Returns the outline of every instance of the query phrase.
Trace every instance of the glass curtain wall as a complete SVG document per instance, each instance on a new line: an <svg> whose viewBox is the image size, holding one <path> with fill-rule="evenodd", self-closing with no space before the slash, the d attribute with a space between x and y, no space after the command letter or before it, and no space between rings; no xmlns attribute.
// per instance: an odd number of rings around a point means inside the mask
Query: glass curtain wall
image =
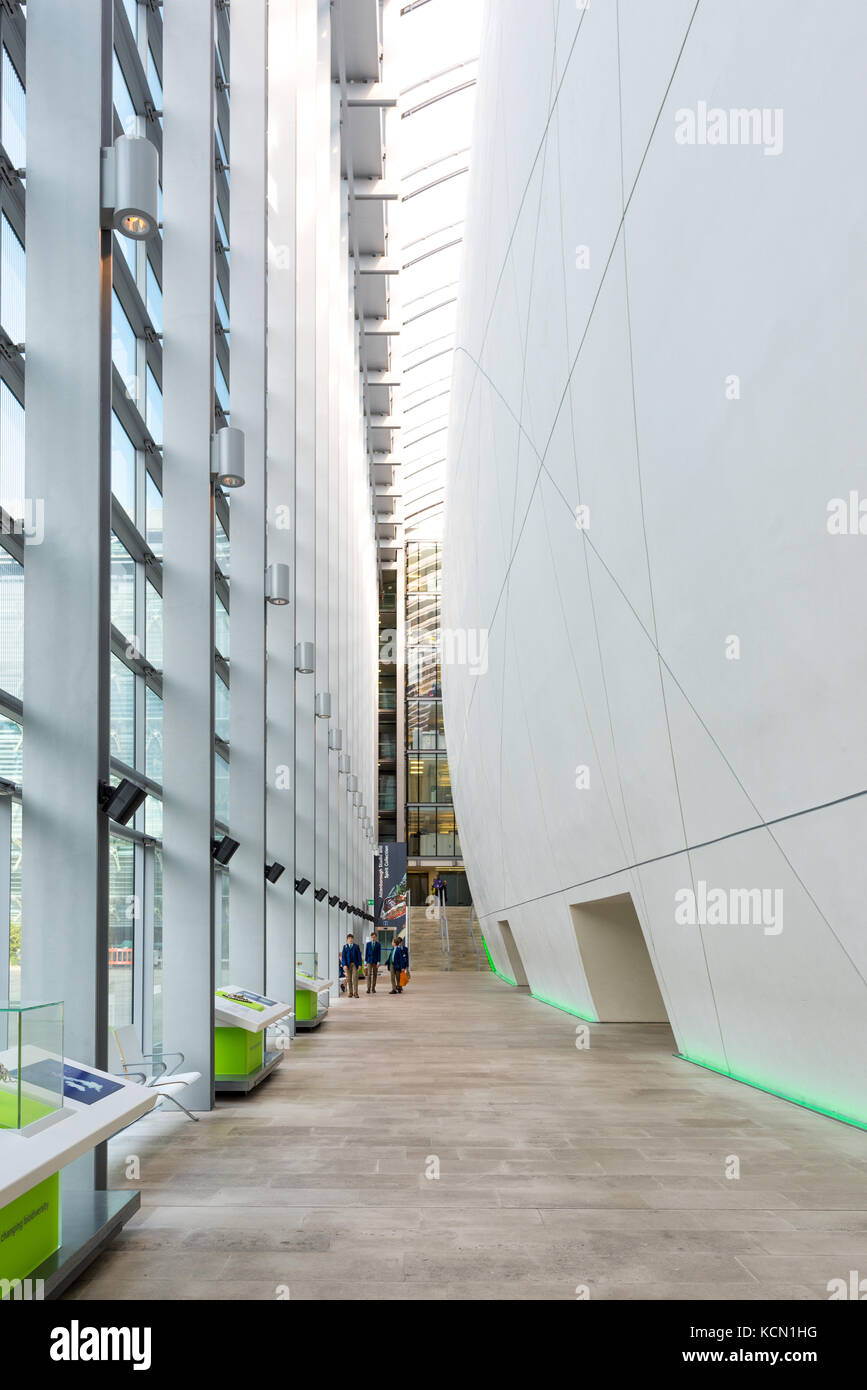
<svg viewBox="0 0 867 1390"><path fill-rule="evenodd" d="M454 812L444 732L442 698L442 638L440 622L440 595L442 548L438 543L408 542L406 549L406 715L407 841L409 858L461 858L461 852Z"/></svg>

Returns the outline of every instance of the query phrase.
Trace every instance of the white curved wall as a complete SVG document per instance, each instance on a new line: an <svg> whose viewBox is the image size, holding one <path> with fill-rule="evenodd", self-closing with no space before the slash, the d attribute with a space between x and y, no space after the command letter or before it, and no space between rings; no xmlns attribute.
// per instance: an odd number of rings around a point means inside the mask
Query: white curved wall
<svg viewBox="0 0 867 1390"><path fill-rule="evenodd" d="M587 9L491 0L485 22L449 452L444 627L490 630L487 672L449 664L444 673L448 749L463 850L487 942L498 968L511 974L497 922L509 922L533 992L592 1017L597 1011L573 930L570 905L631 892L681 1051L848 1116L867 1120L867 797L867 648L863 620L867 535L829 535L828 501L867 491L867 292L862 134L867 126L867 5L841 0L830 10L802 0L592 0ZM675 894L704 880L711 888L782 891L783 927L678 925ZM678 144L676 111L712 107L782 109L782 146ZM576 527L576 506L589 507L589 530ZM576 247L589 248L589 268L576 268ZM587 766L590 787L575 787L579 766ZM740 659L727 658L729 638L740 639Z"/></svg>

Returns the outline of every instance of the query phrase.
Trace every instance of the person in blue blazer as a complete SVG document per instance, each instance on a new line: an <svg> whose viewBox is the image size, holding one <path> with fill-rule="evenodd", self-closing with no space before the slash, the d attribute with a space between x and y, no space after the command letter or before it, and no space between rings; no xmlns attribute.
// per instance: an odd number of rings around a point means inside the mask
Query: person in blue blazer
<svg viewBox="0 0 867 1390"><path fill-rule="evenodd" d="M398 936L395 940L390 967L391 971L392 987L391 993L401 993L400 976L401 972L409 970L409 953L402 936Z"/></svg>
<svg viewBox="0 0 867 1390"><path fill-rule="evenodd" d="M377 938L375 929L370 932L370 937L365 946L365 954L364 961L366 969L367 983L367 990L368 994L376 992L376 983L378 971L381 960L381 945Z"/></svg>
<svg viewBox="0 0 867 1390"><path fill-rule="evenodd" d="M341 962L344 966L347 982L347 990L349 997L358 998L358 973L362 963L361 948L355 943L353 934L349 933L341 955Z"/></svg>

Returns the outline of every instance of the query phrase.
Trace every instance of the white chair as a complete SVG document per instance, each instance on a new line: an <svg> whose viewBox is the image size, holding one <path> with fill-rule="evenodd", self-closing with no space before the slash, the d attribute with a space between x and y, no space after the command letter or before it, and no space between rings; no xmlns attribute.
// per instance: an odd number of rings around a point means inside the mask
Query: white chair
<svg viewBox="0 0 867 1390"><path fill-rule="evenodd" d="M176 1069L184 1063L184 1055L180 1053L144 1054L134 1026L128 1025L112 1030L121 1068L120 1074L129 1079L143 1078L141 1084L159 1092L160 1097L172 1102L192 1120L198 1123L198 1118L177 1098L188 1086L202 1077L198 1071L181 1072ZM168 1066L167 1058L177 1058L172 1067Z"/></svg>

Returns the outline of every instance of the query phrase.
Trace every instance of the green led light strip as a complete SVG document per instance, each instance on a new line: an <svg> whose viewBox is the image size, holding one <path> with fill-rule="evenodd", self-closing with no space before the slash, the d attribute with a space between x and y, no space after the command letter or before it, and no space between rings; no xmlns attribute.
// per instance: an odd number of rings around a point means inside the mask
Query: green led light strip
<svg viewBox="0 0 867 1390"><path fill-rule="evenodd" d="M599 1021L594 1015L582 1013L572 1007L554 1001L531 991L531 997L545 1004L590 1023L598 1023Z"/></svg>
<svg viewBox="0 0 867 1390"><path fill-rule="evenodd" d="M492 958L483 934L481 937L483 945L492 973L500 979L511 986L517 988L517 983L513 980L500 972L495 965Z"/></svg>
<svg viewBox="0 0 867 1390"><path fill-rule="evenodd" d="M676 1058L747 1086L805 1109L862 1130L867 1130L867 1120L859 1120L812 1101L790 1095L758 1082L750 1078L736 1074L725 1068L682 1054L675 1054Z"/></svg>

